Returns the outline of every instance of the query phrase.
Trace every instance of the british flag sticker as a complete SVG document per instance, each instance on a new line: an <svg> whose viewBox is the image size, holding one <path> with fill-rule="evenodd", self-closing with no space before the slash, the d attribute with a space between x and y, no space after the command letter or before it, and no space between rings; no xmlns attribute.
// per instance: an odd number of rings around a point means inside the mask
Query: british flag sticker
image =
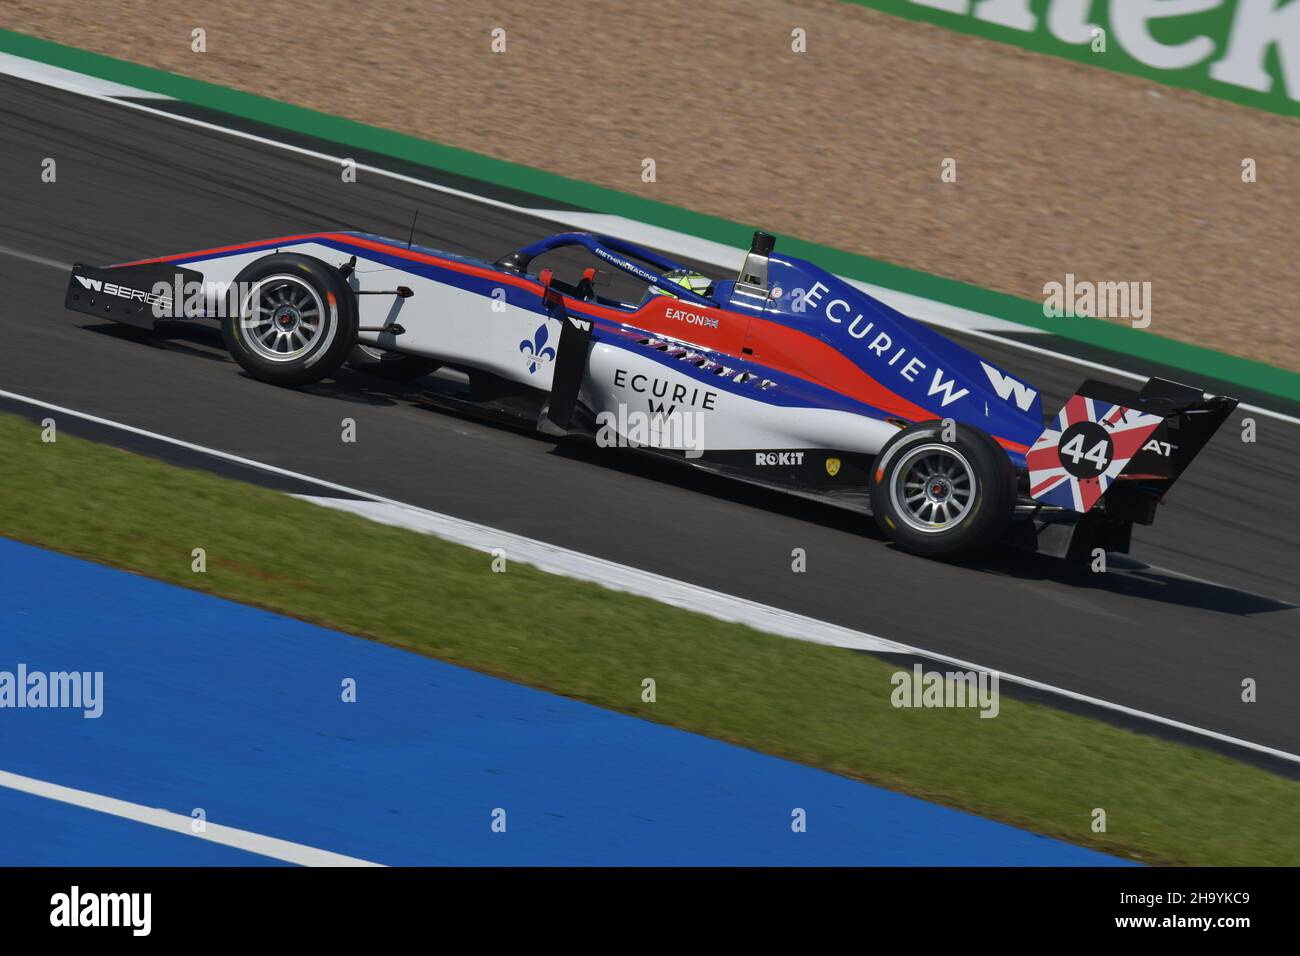
<svg viewBox="0 0 1300 956"><path fill-rule="evenodd" d="M1027 454L1031 496L1041 502L1085 513L1092 508L1160 424L1164 418L1075 394L1059 412L1055 428L1045 430Z"/></svg>

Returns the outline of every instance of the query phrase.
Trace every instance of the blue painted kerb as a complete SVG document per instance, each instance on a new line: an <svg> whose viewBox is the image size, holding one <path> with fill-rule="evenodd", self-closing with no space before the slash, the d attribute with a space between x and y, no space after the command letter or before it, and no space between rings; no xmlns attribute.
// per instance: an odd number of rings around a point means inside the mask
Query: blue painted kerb
<svg viewBox="0 0 1300 956"><path fill-rule="evenodd" d="M443 662L116 570L0 538L0 670L103 671L103 717L86 720L79 711L0 709L0 769L187 815L201 807L209 821L387 864L582 865L1108 865L1124 861L836 775L500 680ZM260 863L263 858L0 788L0 864L185 863ZM792 832L794 808L806 811L807 832ZM357 702L342 701L344 679L356 680ZM505 811L505 833L492 832L493 813Z"/></svg>

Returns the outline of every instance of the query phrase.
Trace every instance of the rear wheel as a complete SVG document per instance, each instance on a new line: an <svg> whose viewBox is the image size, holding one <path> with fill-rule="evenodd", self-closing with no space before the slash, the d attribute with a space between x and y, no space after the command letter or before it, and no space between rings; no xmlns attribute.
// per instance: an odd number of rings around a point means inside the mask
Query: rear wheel
<svg viewBox="0 0 1300 956"><path fill-rule="evenodd" d="M233 358L254 378L277 385L294 386L315 382L334 372L345 361L357 338L357 314L354 297L337 271L310 257L289 253L276 253L253 262L237 276L231 313L222 322L224 341Z"/></svg>
<svg viewBox="0 0 1300 956"><path fill-rule="evenodd" d="M902 549L923 555L955 555L984 549L996 543L1006 532L1016 501L1014 469L1004 450L987 434L972 427L957 425L950 441L943 441L943 424L934 422L912 425L897 434L884 446L875 463L870 491L873 511L880 529Z"/></svg>

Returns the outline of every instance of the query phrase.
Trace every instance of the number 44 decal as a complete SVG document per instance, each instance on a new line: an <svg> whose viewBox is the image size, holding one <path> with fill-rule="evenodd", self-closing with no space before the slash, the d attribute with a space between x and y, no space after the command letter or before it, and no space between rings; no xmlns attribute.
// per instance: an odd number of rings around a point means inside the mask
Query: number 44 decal
<svg viewBox="0 0 1300 956"><path fill-rule="evenodd" d="M1087 452L1083 451L1085 436L1081 431L1060 448L1059 452L1062 457L1069 456L1077 466L1082 460L1091 461L1099 471L1105 471L1109 464L1108 452L1109 442L1104 439L1096 443Z"/></svg>

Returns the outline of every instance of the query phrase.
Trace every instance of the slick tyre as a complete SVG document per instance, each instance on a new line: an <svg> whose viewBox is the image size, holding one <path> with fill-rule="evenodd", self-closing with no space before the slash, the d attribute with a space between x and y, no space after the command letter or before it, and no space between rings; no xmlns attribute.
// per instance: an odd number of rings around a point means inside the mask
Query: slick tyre
<svg viewBox="0 0 1300 956"><path fill-rule="evenodd" d="M418 378L436 371L440 367L439 363L431 359L384 350L371 345L357 344L352 350L347 360L348 367L365 374L391 381L403 381Z"/></svg>
<svg viewBox="0 0 1300 956"><path fill-rule="evenodd" d="M975 428L957 424L951 442L943 441L943 425L938 422L912 424L890 439L879 454L873 468L870 491L873 512L880 529L903 550L926 556L955 556L987 549L1005 535L1017 501L1015 471L1005 451L987 434Z"/></svg>
<svg viewBox="0 0 1300 956"><path fill-rule="evenodd" d="M237 276L231 307L222 323L223 338L230 354L252 378L277 385L293 387L313 383L333 373L347 358L356 342L358 320L355 298L338 271L311 257L292 253L276 253L253 262Z"/></svg>

